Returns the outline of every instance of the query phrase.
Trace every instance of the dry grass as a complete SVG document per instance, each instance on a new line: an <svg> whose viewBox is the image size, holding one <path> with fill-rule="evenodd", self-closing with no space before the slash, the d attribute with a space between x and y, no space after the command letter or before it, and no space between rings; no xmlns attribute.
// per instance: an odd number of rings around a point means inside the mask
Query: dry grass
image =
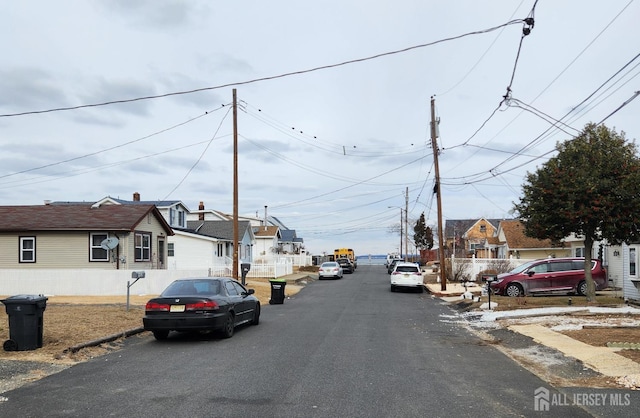
<svg viewBox="0 0 640 418"><path fill-rule="evenodd" d="M144 305L153 295L137 296L130 296L128 312L126 308L126 296L93 297L89 296L55 296L49 297L43 316L43 347L35 350L7 352L0 349L0 359L9 359L66 363L73 363L101 355L111 350L119 348L121 341L116 341L82 349L74 353L67 351L71 347L142 327L142 318L144 314ZM265 278L248 281L247 285L255 290L255 295L263 305L268 303L271 291L269 282ZM0 304L0 344L10 337L9 320L4 307ZM288 297L297 292L300 286L288 283L285 292Z"/></svg>

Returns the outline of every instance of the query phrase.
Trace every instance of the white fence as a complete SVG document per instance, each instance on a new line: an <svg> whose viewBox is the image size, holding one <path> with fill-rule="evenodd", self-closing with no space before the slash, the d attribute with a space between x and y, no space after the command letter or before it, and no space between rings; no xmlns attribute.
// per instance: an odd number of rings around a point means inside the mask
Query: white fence
<svg viewBox="0 0 640 418"><path fill-rule="evenodd" d="M232 270L227 266L219 266L215 269L173 270L145 270L145 277L136 281L132 277L133 270L64 269L22 269L0 270L0 294L5 296L41 294L47 296L109 296L126 295L128 282L130 286L130 295L157 295L174 280L187 277L232 276ZM276 278L285 276L293 273L292 263L284 261L279 263L252 265L247 278Z"/></svg>
<svg viewBox="0 0 640 418"><path fill-rule="evenodd" d="M534 260L532 259L518 259L514 258L504 259L483 259L472 257L474 258L455 258L451 258L452 271L460 273L462 277L472 281L476 280L480 272L488 270L498 270L499 273L505 272L525 263Z"/></svg>

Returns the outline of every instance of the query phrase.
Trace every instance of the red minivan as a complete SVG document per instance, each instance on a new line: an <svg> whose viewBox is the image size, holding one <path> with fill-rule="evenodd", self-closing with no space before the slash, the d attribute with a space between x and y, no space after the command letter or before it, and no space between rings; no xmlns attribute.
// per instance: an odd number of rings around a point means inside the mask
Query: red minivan
<svg viewBox="0 0 640 418"><path fill-rule="evenodd" d="M490 287L493 294L516 297L526 295L545 293L576 293L580 295L586 294L586 285L584 269L585 258L549 258L534 261L523 264L509 272L498 275L496 281L490 283ZM605 289L608 285L606 271L599 260L592 260L591 272L597 290Z"/></svg>

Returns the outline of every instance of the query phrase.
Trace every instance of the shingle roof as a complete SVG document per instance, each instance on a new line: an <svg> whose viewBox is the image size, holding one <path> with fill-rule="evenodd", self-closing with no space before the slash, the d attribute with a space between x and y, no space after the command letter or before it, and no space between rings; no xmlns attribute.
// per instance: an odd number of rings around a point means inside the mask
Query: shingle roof
<svg viewBox="0 0 640 418"><path fill-rule="evenodd" d="M152 205L105 205L98 207L92 207L90 203L85 204L57 205L11 206L0 206L0 231L6 232L29 231L69 231L73 230L78 231L90 230L131 231L149 214L153 214L163 225L168 234L172 236L173 232L156 207Z"/></svg>
<svg viewBox="0 0 640 418"><path fill-rule="evenodd" d="M194 221L187 221L187 229L196 231L199 234L221 239L233 241L234 240L233 221L192 220ZM238 221L238 227L241 236L240 239L246 230L250 225L250 221Z"/></svg>
<svg viewBox="0 0 640 418"><path fill-rule="evenodd" d="M284 230L280 229L281 235L281 241L286 242L295 242L296 238L297 238L295 230Z"/></svg>
<svg viewBox="0 0 640 418"><path fill-rule="evenodd" d="M263 227L265 226L262 226L258 227L254 227L254 235L257 237L272 237L278 235L279 231L279 227L277 226L271 226Z"/></svg>
<svg viewBox="0 0 640 418"><path fill-rule="evenodd" d="M544 248L555 248L551 240L542 240L525 236L524 227L520 220L503 220L500 224L508 246L510 250L521 249Z"/></svg>

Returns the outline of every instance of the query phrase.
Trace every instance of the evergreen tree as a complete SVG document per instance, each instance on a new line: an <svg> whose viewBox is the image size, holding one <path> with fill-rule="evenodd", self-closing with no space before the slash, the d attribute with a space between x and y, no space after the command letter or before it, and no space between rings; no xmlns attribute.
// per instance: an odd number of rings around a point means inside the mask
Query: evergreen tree
<svg viewBox="0 0 640 418"><path fill-rule="evenodd" d="M434 244L433 239L433 232L431 228L426 225L424 213L422 213L420 217L416 222L414 226L414 242L417 248L422 249L432 249Z"/></svg>
<svg viewBox="0 0 640 418"><path fill-rule="evenodd" d="M587 301L595 300L595 286L591 274L592 251L594 242L605 239L611 244L636 241L639 236L638 220L640 216L640 162L635 144L626 141L624 131L619 134L603 125L587 124L579 137L556 145L558 154L533 173L528 173L523 188L523 195L515 206L528 236L559 241L573 233L584 238L585 250L585 274L587 286Z"/></svg>

